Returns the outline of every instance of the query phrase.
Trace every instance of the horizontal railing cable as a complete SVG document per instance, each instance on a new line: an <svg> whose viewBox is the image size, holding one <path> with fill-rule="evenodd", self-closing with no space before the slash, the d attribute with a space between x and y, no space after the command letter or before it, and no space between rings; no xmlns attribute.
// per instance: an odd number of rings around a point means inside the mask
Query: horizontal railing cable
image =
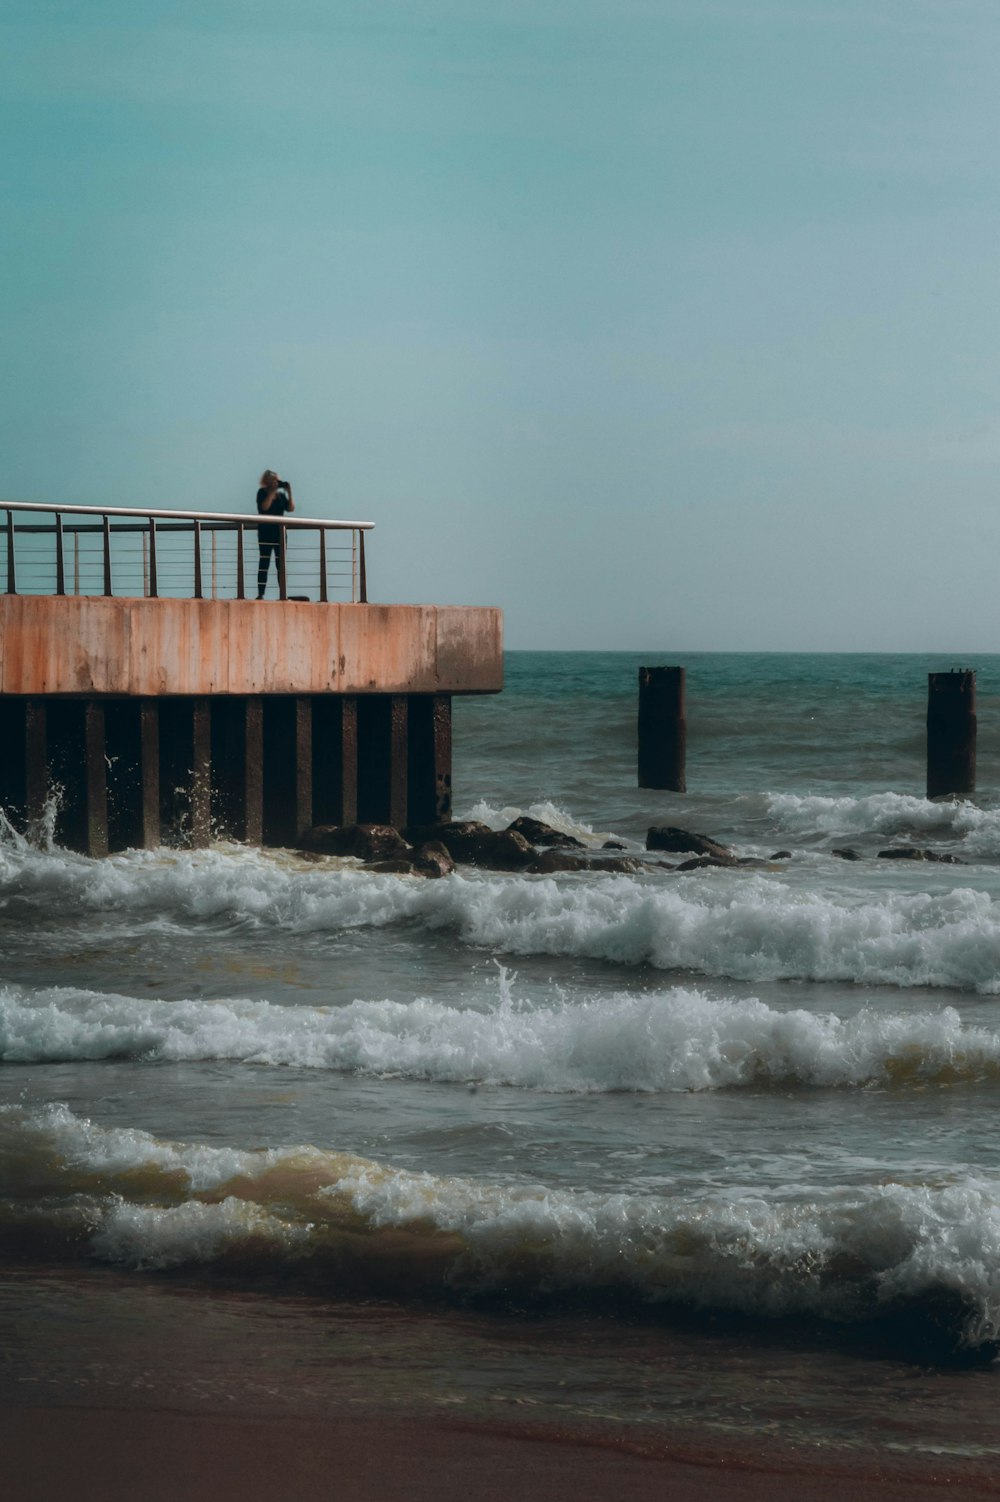
<svg viewBox="0 0 1000 1502"><path fill-rule="evenodd" d="M261 595L294 600L367 602L364 535L374 523L321 518L155 510L0 501L6 524L0 527L0 587L5 580L7 594L103 595L120 597L242 599Z"/></svg>

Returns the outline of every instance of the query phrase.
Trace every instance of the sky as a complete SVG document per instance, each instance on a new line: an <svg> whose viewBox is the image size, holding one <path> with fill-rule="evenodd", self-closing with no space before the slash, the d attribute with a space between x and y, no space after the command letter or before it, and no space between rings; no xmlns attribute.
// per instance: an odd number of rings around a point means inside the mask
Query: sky
<svg viewBox="0 0 1000 1502"><path fill-rule="evenodd" d="M994 0L172 0L0 0L0 457L3 499L252 512L258 474L269 466L293 480L299 514L370 521L368 588L376 601L502 605L512 649L1000 651L1000 182L1000 9Z"/></svg>

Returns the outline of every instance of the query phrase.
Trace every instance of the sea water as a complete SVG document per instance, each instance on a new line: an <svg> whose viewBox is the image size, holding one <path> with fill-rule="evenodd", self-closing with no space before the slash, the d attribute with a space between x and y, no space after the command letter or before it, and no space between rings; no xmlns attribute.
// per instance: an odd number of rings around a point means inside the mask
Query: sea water
<svg viewBox="0 0 1000 1502"><path fill-rule="evenodd" d="M16 1398L67 1381L96 1402L104 1385L142 1384L119 1348L113 1376L62 1348L68 1288L85 1286L84 1340L136 1311L165 1351L183 1289L193 1343L171 1379L191 1397L215 1370L211 1331L255 1320L253 1350L269 1352L272 1392L311 1391L317 1401L532 1405L532 1416L667 1426L684 1422L832 1444L866 1441L916 1451L990 1455L1000 1316L1000 830L1000 658L707 654L688 656L688 794L635 787L637 670L663 654L509 653L502 696L455 702L456 812L501 828L524 811L599 849L608 840L643 855L648 826L669 823L714 836L765 865L672 871L673 857L633 873L504 874L465 867L441 881L372 873L353 861L217 844L205 851L130 852L95 862L3 828L0 844L0 1192L1 1324L24 1338L0 1375ZM923 796L927 672L958 666L978 669L980 795L972 802L927 802ZM885 861L877 851L901 844L955 856L961 864ZM254 1384L235 1361L211 1381L235 1401Z"/></svg>

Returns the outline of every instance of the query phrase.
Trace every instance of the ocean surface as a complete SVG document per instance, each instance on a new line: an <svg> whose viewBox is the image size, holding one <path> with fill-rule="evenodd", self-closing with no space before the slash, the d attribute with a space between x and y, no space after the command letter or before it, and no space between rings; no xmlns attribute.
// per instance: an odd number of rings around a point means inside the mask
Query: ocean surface
<svg viewBox="0 0 1000 1502"><path fill-rule="evenodd" d="M503 695L455 702L455 813L502 827L523 811L597 846L614 839L639 854L649 825L673 824L718 838L766 867L515 876L466 868L440 881L365 872L355 861L218 844L206 851L131 852L95 862L2 828L0 846L0 1390L4 1401L138 1402L149 1385L193 1406L359 1403L736 1435L777 1435L788 1443L986 1458L999 1453L1000 1152L1000 657L695 654L679 659L655 653L509 653ZM978 669L980 793L975 802L928 803L923 796L927 671L960 666ZM680 660L688 668L688 794L636 788L637 666ZM890 844L955 854L963 864L879 860Z"/></svg>

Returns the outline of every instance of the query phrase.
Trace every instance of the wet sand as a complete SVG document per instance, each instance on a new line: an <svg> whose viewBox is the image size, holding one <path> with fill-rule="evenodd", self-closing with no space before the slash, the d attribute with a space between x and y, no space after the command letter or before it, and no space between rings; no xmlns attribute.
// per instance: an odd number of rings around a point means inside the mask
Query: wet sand
<svg viewBox="0 0 1000 1502"><path fill-rule="evenodd" d="M315 1502L526 1502L730 1499L831 1502L856 1494L893 1500L1000 1496L993 1372L939 1370L756 1342L745 1337L554 1315L538 1321L444 1309L352 1304L125 1276L105 1268L81 1272L35 1266L0 1276L0 1494L5 1502Z"/></svg>
<svg viewBox="0 0 1000 1502"><path fill-rule="evenodd" d="M322 1418L196 1415L155 1410L28 1407L0 1412L0 1451L4 1458L4 1495L8 1502L137 1502L232 1502L274 1498L289 1502L470 1502L560 1502L625 1502L701 1502L705 1499L805 1499L810 1502L839 1502L850 1493L919 1502L996 1496L1000 1485L983 1464L888 1464L882 1459L816 1457L768 1447L759 1451L714 1448L700 1453L574 1431L337 1414Z"/></svg>

